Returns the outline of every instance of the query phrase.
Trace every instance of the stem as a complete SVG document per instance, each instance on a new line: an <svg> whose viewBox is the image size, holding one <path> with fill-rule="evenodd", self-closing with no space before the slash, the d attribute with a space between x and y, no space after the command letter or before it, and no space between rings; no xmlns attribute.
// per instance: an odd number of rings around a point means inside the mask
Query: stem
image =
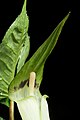
<svg viewBox="0 0 80 120"><path fill-rule="evenodd" d="M14 120L14 102L12 101L10 101L9 114L9 120Z"/></svg>

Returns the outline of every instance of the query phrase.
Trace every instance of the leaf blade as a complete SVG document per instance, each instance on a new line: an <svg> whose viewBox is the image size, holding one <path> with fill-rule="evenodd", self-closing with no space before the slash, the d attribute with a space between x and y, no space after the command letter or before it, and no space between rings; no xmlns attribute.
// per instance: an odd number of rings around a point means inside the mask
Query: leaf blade
<svg viewBox="0 0 80 120"><path fill-rule="evenodd" d="M34 71L35 72L37 77L36 78L36 83L39 87L40 85L42 80L43 72L44 65L46 60L52 51L56 44L59 36L64 25L69 16L69 13L58 25L54 30L50 36L48 38L38 49L30 59L30 60L26 62L26 63L20 71L16 76L10 85L9 90L9 95L10 99L16 100L14 99L17 99L13 97L16 92L19 91L20 87L18 86L22 83L21 82L29 79L29 76L30 72ZM16 89L16 90L14 89L15 87Z"/></svg>
<svg viewBox="0 0 80 120"><path fill-rule="evenodd" d="M17 67L17 73L18 73L24 64L26 60L27 56L28 58L30 47L29 37L30 36L26 35L25 41L23 46L21 50L21 54L19 55L19 59ZM27 48L28 48L28 49L27 50Z"/></svg>
<svg viewBox="0 0 80 120"><path fill-rule="evenodd" d="M21 50L25 41L29 44L29 40L27 39L26 41L25 37L29 35L27 34L29 21L28 17L26 13L26 0L25 0L22 10L21 14L20 14L9 28L6 33L3 39L1 44L0 45L0 101L1 103L1 99L3 101L2 99L8 97L8 87L11 81L13 80L15 73L16 66L19 58L20 53L21 55ZM27 48L28 50L29 52L29 48ZM28 52L27 53L28 55Z"/></svg>
<svg viewBox="0 0 80 120"><path fill-rule="evenodd" d="M0 118L0 119L1 120L6 120L1 117Z"/></svg>

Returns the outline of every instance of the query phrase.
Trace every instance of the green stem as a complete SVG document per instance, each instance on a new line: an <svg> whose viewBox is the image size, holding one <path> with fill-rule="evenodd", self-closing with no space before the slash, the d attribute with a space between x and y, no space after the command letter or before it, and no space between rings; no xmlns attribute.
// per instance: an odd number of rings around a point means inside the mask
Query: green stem
<svg viewBox="0 0 80 120"><path fill-rule="evenodd" d="M12 101L10 101L9 114L9 120L14 120L14 102Z"/></svg>

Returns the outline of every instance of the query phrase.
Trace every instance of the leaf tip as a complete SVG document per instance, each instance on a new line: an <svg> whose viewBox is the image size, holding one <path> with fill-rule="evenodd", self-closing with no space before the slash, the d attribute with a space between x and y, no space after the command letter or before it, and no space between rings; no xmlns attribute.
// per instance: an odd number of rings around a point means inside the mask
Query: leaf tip
<svg viewBox="0 0 80 120"><path fill-rule="evenodd" d="M24 0L24 3L22 9L22 13L25 13L26 12L26 8L27 0Z"/></svg>
<svg viewBox="0 0 80 120"><path fill-rule="evenodd" d="M70 10L68 14L69 14L70 16L71 12Z"/></svg>

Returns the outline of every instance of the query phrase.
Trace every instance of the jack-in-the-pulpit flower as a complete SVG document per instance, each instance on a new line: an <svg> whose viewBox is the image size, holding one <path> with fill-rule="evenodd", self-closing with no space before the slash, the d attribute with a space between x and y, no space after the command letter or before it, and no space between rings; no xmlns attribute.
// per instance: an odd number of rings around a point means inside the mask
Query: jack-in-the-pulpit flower
<svg viewBox="0 0 80 120"><path fill-rule="evenodd" d="M50 120L49 115L48 105L46 100L47 96L45 95L43 96L38 94L37 96L37 94L35 95L34 83L35 81L35 73L33 72L32 71L30 75L29 86L29 96L28 96L24 99L17 101L17 105L20 113L23 120Z"/></svg>
<svg viewBox="0 0 80 120"><path fill-rule="evenodd" d="M22 118L22 120L50 120L49 115L48 105L46 100L47 96L46 95L42 96L39 90L43 77L44 66L47 59L53 50L56 44L63 27L65 23L69 16L70 12L66 15L64 19L61 21L50 35L44 42L37 50L28 61L26 61L29 54L30 48L30 38L28 34L29 22L29 18L27 14L26 7L27 0L24 0L24 2L22 10L20 14L9 28L4 36L1 44L0 45L0 103L3 104L4 104L9 107L9 118L10 120L14 120L14 102L16 102L21 116ZM46 80L45 83L46 85Z"/></svg>
<svg viewBox="0 0 80 120"><path fill-rule="evenodd" d="M17 103L18 108L20 113L23 120L50 120L49 115L48 106L45 96L42 96L40 100L39 100L32 96L33 97L29 97L25 99L18 102Z"/></svg>

